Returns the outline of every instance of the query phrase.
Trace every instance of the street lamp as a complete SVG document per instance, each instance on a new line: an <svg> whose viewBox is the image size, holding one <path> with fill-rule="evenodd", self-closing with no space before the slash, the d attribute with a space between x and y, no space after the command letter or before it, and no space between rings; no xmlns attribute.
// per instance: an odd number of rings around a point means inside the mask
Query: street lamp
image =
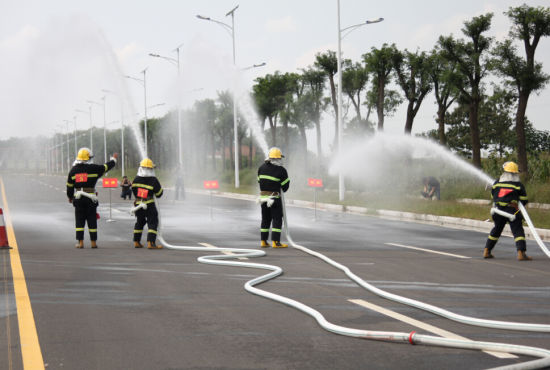
<svg viewBox="0 0 550 370"><path fill-rule="evenodd" d="M342 39L354 30L359 27L370 24L382 22L385 19L381 18L373 20L367 20L366 22L347 27L343 29L340 28L340 0L337 0L337 16L338 38L337 66L338 74L338 103L337 101L338 109L337 115L338 135L338 155L341 161L343 134L342 107L342 90L341 47L341 43ZM343 173L340 164L339 173L339 200L343 202L345 195L345 187ZM346 31L348 32L343 35L341 34Z"/></svg>
<svg viewBox="0 0 550 370"><path fill-rule="evenodd" d="M90 150L93 154L93 134L92 115L92 104L90 104L89 107L89 111L79 110L81 109L75 109L75 113L76 112L84 113L89 115L90 129Z"/></svg>
<svg viewBox="0 0 550 370"><path fill-rule="evenodd" d="M146 68L140 73L143 73L143 79L136 78L131 76L123 76L125 77L139 82L143 85L144 89L144 146L145 156L148 157L147 140L147 102L146 81L146 74L147 68Z"/></svg>
<svg viewBox="0 0 550 370"><path fill-rule="evenodd" d="M180 171L182 167L182 139L181 116L181 109L180 105L181 103L181 95L179 85L178 88L178 98L177 109L178 131L178 163ZM177 67L178 79L179 80L181 75L180 66L180 48L184 45L181 44L173 50L177 52L177 59L169 57L162 56L158 54L150 53L149 56L154 57L160 58L166 60Z"/></svg>
<svg viewBox="0 0 550 370"><path fill-rule="evenodd" d="M233 101L233 109L234 131L234 150L235 172L235 187L239 189L239 182L238 145L238 133L237 114L236 91L236 86L234 86ZM198 15L196 17L202 20L210 21L218 24L228 31L230 31L230 35L232 36L233 58L233 64L236 68L235 43L235 35L234 14L236 10L239 6L238 5L235 7L226 14L226 17L230 15L232 20L231 26L225 23L204 16ZM236 85L236 82L233 83Z"/></svg>
<svg viewBox="0 0 550 370"><path fill-rule="evenodd" d="M97 102L89 100L87 102L91 104L95 104L103 107L104 119L104 128L103 132L104 140L104 163L108 162L107 161L107 154L106 135L106 96L101 97L102 103Z"/></svg>
<svg viewBox="0 0 550 370"><path fill-rule="evenodd" d="M64 121L66 124L66 135L67 153L67 161L68 169L69 171L71 167L70 163L70 157L69 153L70 149L69 144L69 120L64 120Z"/></svg>
<svg viewBox="0 0 550 370"><path fill-rule="evenodd" d="M118 97L120 102L121 124L121 166L122 176L126 175L125 174L125 153L124 132L124 118L123 101L120 95L110 90L104 89L102 89L102 92L107 93L113 94Z"/></svg>

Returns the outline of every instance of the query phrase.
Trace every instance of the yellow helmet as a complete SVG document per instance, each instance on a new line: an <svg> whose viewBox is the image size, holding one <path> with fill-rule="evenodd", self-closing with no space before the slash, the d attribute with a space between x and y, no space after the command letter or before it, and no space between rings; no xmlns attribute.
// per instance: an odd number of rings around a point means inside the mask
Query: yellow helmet
<svg viewBox="0 0 550 370"><path fill-rule="evenodd" d="M140 163L140 167L151 168L151 169L155 167L155 166L152 160L148 158L144 158Z"/></svg>
<svg viewBox="0 0 550 370"><path fill-rule="evenodd" d="M517 164L515 162L509 161L507 162L505 162L502 167L505 172L515 173L519 173L519 169Z"/></svg>
<svg viewBox="0 0 550 370"><path fill-rule="evenodd" d="M284 157L280 149L276 147L272 147L269 151L268 158L273 159L280 159Z"/></svg>
<svg viewBox="0 0 550 370"><path fill-rule="evenodd" d="M94 157L92 153L91 153L90 149L83 147L78 152L77 156L77 160L83 161L87 161Z"/></svg>

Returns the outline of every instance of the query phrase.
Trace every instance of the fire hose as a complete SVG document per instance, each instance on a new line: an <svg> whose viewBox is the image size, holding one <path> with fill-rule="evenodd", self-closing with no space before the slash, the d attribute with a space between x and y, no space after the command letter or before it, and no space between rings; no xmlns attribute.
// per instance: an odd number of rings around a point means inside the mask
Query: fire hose
<svg viewBox="0 0 550 370"><path fill-rule="evenodd" d="M92 200L95 203L99 202L98 201L97 195L93 193L89 193L81 190L77 190L74 194L74 199L79 199L83 196L88 198Z"/></svg>
<svg viewBox="0 0 550 370"><path fill-rule="evenodd" d="M267 255L264 251L247 249L215 247L211 248L188 246L177 246L166 242L161 232L160 213L159 207L159 231L158 236L159 242L168 249L188 251L227 252L236 253L229 255L212 255L199 257L197 261L202 263L216 265L242 267L267 270L271 272L248 281L244 285L245 290L253 294L279 302L304 312L314 318L322 328L336 334L366 339L404 343L417 344L464 349L505 352L536 357L541 359L501 367L497 369L537 369L550 366L550 351L541 348L492 342L485 342L444 338L415 333L376 331L350 328L336 325L327 321L320 312L298 301L254 287L284 273L280 267L272 265L226 260L247 257L258 257ZM451 319L468 324L503 329L550 332L550 325L511 323L499 321L477 319L455 314L434 306L386 292L367 283L354 274L346 267L319 253L294 243L289 233L284 195L281 193L283 208L285 234L291 246L313 256L318 257L333 266L345 272L348 277L362 287L385 298L426 310Z"/></svg>

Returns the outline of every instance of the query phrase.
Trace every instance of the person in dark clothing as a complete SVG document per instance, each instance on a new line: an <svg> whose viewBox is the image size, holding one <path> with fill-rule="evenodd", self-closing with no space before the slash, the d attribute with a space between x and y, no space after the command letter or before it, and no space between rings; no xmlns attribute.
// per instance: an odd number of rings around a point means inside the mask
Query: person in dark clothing
<svg viewBox="0 0 550 370"><path fill-rule="evenodd" d="M494 206L491 210L494 225L487 239L483 255L484 258L494 258L491 252L498 240L506 224L509 223L515 241L517 252L517 260L522 261L533 260L526 255L526 244L525 235L522 223L523 218L521 213L518 208L518 201L525 205L529 202L524 185L520 182L518 165L513 162L506 162L503 166L503 173L498 180L494 182L491 193L494 202Z"/></svg>
<svg viewBox="0 0 550 370"><path fill-rule="evenodd" d="M271 236L273 248L285 248L289 246L280 242L282 224L283 222L283 207L280 195L280 191L286 192L289 188L289 178L286 170L282 165L282 160L283 156L279 148L274 147L269 150L268 157L258 170L258 180L260 188L260 197L262 221L261 222L261 248L270 247L267 242L271 226Z"/></svg>
<svg viewBox="0 0 550 370"><path fill-rule="evenodd" d="M132 191L131 187L132 183L130 181L127 176L123 176L123 179L120 186L121 186L122 189L121 196L125 201L127 196L130 201L132 197Z"/></svg>
<svg viewBox="0 0 550 370"><path fill-rule="evenodd" d="M440 200L440 184L438 180L433 177L429 176L431 177L425 177L422 179L424 187L423 191L421 193L424 198L431 199L435 199Z"/></svg>
<svg viewBox="0 0 550 370"><path fill-rule="evenodd" d="M143 229L146 223L148 227L147 240L147 249L162 249L162 245L156 245L156 239L158 223L158 212L155 203L154 197L160 198L163 193L163 189L154 172L154 165L151 159L145 158L140 163L137 175L132 183L132 188L135 198L135 215L137 219L134 228L133 240L135 248L143 248L141 240Z"/></svg>
<svg viewBox="0 0 550 370"><path fill-rule="evenodd" d="M69 201L73 204L75 211L75 219L77 248L83 248L84 230L87 222L91 243L91 248L97 248L97 215L96 211L98 204L95 188L96 183L101 176L115 166L118 155L115 153L107 163L101 165L90 163L93 156L88 148L81 148L78 152L77 157L68 175L66 187L66 191Z"/></svg>

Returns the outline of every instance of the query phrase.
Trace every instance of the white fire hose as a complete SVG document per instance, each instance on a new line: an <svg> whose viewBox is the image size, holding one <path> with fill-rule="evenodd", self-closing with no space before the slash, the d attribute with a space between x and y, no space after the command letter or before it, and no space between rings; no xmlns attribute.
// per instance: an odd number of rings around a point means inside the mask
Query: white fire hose
<svg viewBox="0 0 550 370"><path fill-rule="evenodd" d="M224 254L198 257L198 261L206 264L241 267L269 270L271 272L246 282L244 287L248 292L282 303L299 310L313 317L323 329L337 334L366 339L404 343L417 344L464 349L505 352L536 357L541 359L501 367L497 369L538 369L550 366L550 351L542 348L491 342L485 342L444 338L415 333L374 331L350 328L329 323L320 312L298 301L254 287L284 273L280 267L272 265L226 260L247 257L259 257L267 254L262 250L231 248L212 248L189 246L177 246L166 242L162 235L159 210L159 219L158 238L160 243L169 249L189 251L220 252L230 252L235 254L228 255ZM291 246L321 259L345 272L348 277L366 289L386 298L432 312L445 317L449 314L463 319L458 321L469 324L505 329L520 330L550 332L550 325L526 324L477 319L455 314L439 308L383 291L367 283L355 275L346 267L321 254L296 244L291 238L288 226L286 209L283 192L281 196L283 208L285 234Z"/></svg>
<svg viewBox="0 0 550 370"><path fill-rule="evenodd" d="M83 196L88 198L92 200L95 203L99 202L98 201L97 195L93 193L89 193L81 190L77 190L74 194L74 199L79 199Z"/></svg>
<svg viewBox="0 0 550 370"><path fill-rule="evenodd" d="M143 209L146 210L147 208L147 204L143 203L138 203L137 205L130 209L130 213L131 215L135 215L135 214L139 209Z"/></svg>

